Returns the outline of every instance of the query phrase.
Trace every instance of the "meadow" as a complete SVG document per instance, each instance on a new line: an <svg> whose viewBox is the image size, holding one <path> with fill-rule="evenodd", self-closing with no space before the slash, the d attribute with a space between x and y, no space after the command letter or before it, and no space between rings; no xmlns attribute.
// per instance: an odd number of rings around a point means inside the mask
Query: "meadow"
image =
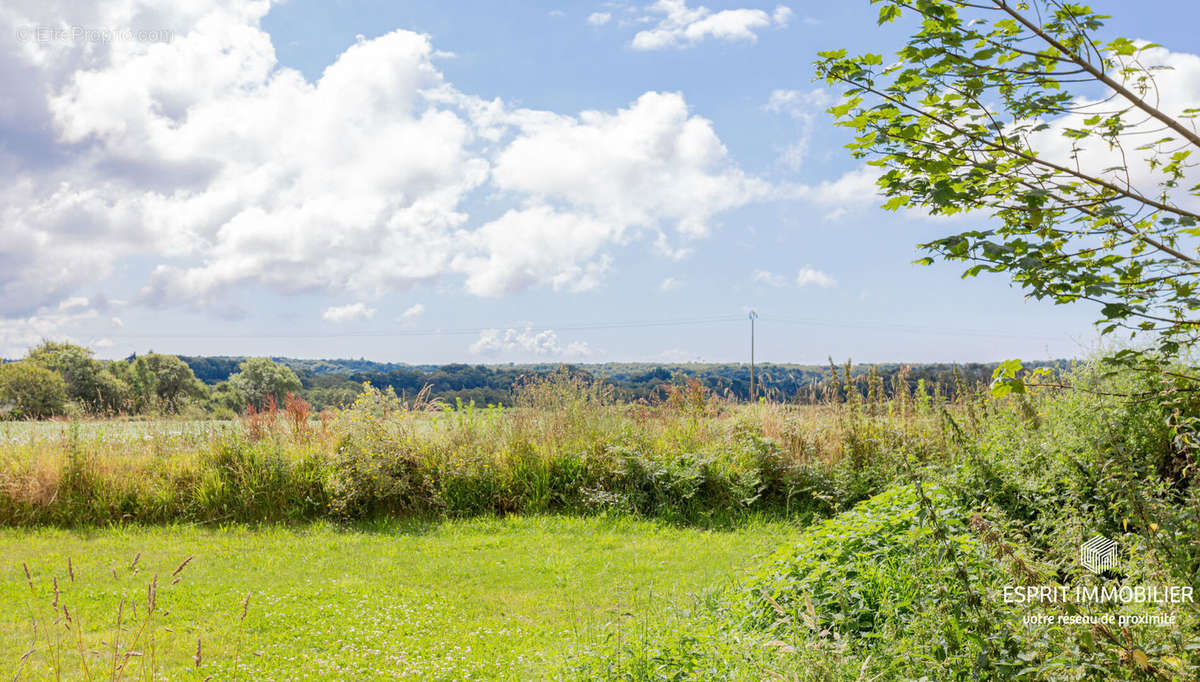
<svg viewBox="0 0 1200 682"><path fill-rule="evenodd" d="M997 596L1012 585L1194 584L1200 556L1190 441L1179 417L1196 413L1189 395L1172 404L1130 399L1156 378L1083 364L1046 386L995 398L981 386L940 387L847 373L823 385L821 404L735 403L715 398L696 383L672 387L666 401L619 403L602 383L564 373L531 380L511 407L480 407L396 396L369 386L344 410L313 415L301 403L228 422L19 423L6 433L0 480L1 593L8 604L0 652L20 679L73 678L87 665L93 678L350 679L366 676L426 679L1151 679L1195 679L1200 618L1194 604L1103 606L1105 614L1170 616L1170 625L1030 628L1024 621L1046 606L1005 602ZM1128 548L1119 575L1091 575L1078 564L1078 545L1098 532Z"/></svg>
<svg viewBox="0 0 1200 682"><path fill-rule="evenodd" d="M406 400L368 385L350 408L314 416L297 400L286 410L248 413L236 422L53 422L15 427L0 456L0 522L9 525L101 525L115 522L198 523L368 519L383 516L460 516L517 513L627 513L685 523L702 523L752 512L810 515L835 511L866 497L897 473L901 450L926 458L948 447L944 401L928 393L893 401L883 399L881 388L849 409L842 403L802 406L763 402L749 406L717 400L696 383L675 390L670 399L656 405L616 403L605 384L564 373L529 381L514 407L449 405L416 397Z"/></svg>
<svg viewBox="0 0 1200 682"><path fill-rule="evenodd" d="M0 659L23 679L83 679L85 664L94 678L110 678L115 645L121 679L147 679L151 672L172 679L360 679L384 676L400 679L527 679L567 666L578 648L614 629L654 620L743 569L799 531L786 523L751 523L726 531L675 528L626 518L515 517L449 521L387 521L346 528L323 523L293 527L131 527L80 532L57 530L6 530L0 534L0 601L13 606L0 621ZM147 587L157 575L157 609L145 634ZM122 598L125 626L118 640L114 628ZM51 621L63 618L64 606L72 616L71 630ZM178 584L171 573L191 556ZM32 595L22 566L28 566L34 588ZM31 647L37 653L18 663Z"/></svg>

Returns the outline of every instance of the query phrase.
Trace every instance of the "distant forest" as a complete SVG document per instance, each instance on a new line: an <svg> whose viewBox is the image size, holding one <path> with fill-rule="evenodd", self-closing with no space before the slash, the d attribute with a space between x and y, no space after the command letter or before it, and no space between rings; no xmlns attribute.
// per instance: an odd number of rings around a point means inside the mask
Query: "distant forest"
<svg viewBox="0 0 1200 682"><path fill-rule="evenodd" d="M467 364L415 365L354 360L312 360L275 357L273 361L291 368L301 380L303 396L319 408L343 405L353 400L364 382L411 396L429 385L432 396L453 404L456 400L480 405L513 403L513 389L522 378L557 370L562 364L471 365ZM613 387L616 398L626 401L657 401L666 397L670 386L681 386L694 379L718 396L744 401L750 398L750 368L748 364L708 364L603 363L597 364L569 365L571 371L605 381ZM857 390L866 393L873 382L889 395L902 371L911 390L923 382L927 390L951 398L964 386L977 386L990 380L997 363L933 364L856 364L849 369ZM755 366L758 394L772 400L804 403L821 402L832 385L832 366L763 363ZM228 379L246 358L230 357L179 356L203 383L213 386ZM1027 367L1067 368L1069 361L1025 363ZM845 366L838 366L838 374L844 376Z"/></svg>

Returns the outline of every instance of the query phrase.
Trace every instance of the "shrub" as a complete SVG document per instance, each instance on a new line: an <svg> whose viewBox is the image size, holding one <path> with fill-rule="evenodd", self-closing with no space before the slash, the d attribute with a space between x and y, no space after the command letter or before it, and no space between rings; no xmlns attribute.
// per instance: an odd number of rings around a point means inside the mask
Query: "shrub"
<svg viewBox="0 0 1200 682"><path fill-rule="evenodd" d="M424 511L438 507L431 467L423 467L404 416L407 411L391 387L385 392L367 384L355 403L339 417L337 428L343 434L334 457L328 484L330 510L336 516L344 518L361 518L384 513L408 513Z"/></svg>
<svg viewBox="0 0 1200 682"><path fill-rule="evenodd" d="M61 376L54 372L28 361L0 364L0 415L15 418L43 419L64 413L67 397L67 387Z"/></svg>

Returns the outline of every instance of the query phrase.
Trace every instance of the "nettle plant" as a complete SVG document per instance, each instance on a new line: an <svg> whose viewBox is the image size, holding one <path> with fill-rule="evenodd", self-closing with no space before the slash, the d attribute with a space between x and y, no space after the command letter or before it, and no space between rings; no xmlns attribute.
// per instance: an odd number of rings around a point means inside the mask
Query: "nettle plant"
<svg viewBox="0 0 1200 682"><path fill-rule="evenodd" d="M1097 37L1106 18L1085 6L1056 0L870 0L879 7L878 23L911 22L915 30L890 64L879 53L849 57L844 49L820 53L817 71L828 83L844 88L844 99L828 111L857 134L851 152L881 170L878 182L890 211L909 207L939 215L967 214L985 225L922 244L924 265L937 259L969 262L964 277L990 272L1006 274L1030 296L1062 304L1083 301L1097 302L1102 333L1127 331L1134 340L1109 358L1120 364L1154 372L1175 391L1198 391L1200 377L1163 370L1200 340L1200 222L1200 178L1192 156L1200 147L1197 123L1200 101L1188 102L1180 89L1160 90L1155 74L1168 67L1168 53L1158 46L1120 38L1104 41ZM1010 364L997 374L998 389L1023 391L1019 365Z"/></svg>

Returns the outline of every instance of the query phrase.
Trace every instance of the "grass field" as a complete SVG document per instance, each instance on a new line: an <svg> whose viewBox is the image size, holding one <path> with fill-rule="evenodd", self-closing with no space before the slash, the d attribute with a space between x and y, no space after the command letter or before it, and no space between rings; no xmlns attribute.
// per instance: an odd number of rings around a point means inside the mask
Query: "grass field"
<svg viewBox="0 0 1200 682"><path fill-rule="evenodd" d="M251 528L152 527L86 531L0 530L0 602L7 605L0 617L0 662L20 679L52 679L54 663L46 635L62 637L64 679L81 678L80 648L94 677L109 678L117 605L126 598L119 647L123 652L144 621L148 583L158 574L157 611L153 648L145 635L122 673L125 679L143 679L143 666L159 667L173 679L228 679L233 669L252 679L342 679L390 677L406 679L523 679L555 677L577 649L619 630L647 627L703 590L724 584L800 531L787 523L750 522L730 531L696 530L622 518L528 516L437 522L383 522L348 530L325 524ZM51 615L57 576L59 610L65 605L84 634L82 647L62 625L44 628ZM32 617L43 621L38 652L21 666L18 661L33 644ZM168 577L187 556L194 556L176 585ZM37 598L33 599L21 564L28 564ZM201 666L194 665L197 638L201 639ZM244 622L240 619L246 594L250 595ZM68 556L76 579L68 577Z"/></svg>

